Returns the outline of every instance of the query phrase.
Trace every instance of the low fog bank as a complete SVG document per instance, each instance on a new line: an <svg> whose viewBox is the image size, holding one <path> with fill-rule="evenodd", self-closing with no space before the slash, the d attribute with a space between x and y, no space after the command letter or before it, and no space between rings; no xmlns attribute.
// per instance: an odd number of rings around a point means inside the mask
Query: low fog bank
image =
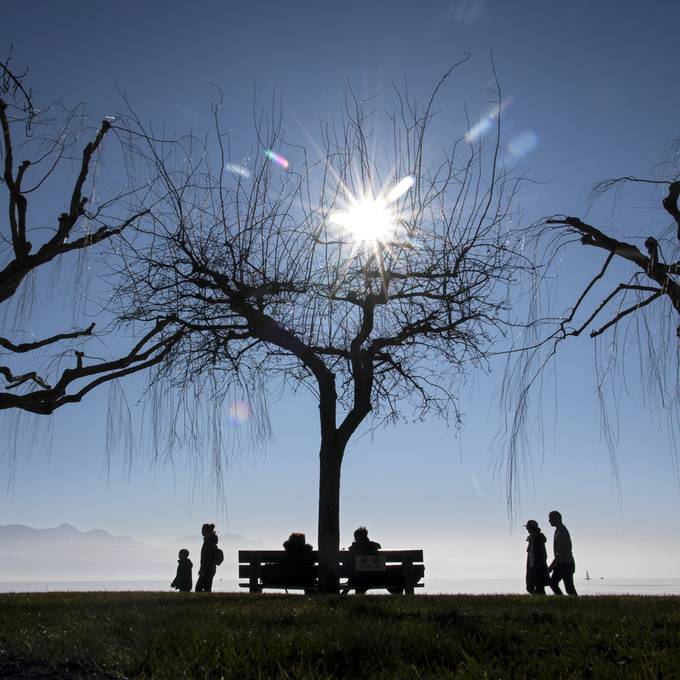
<svg viewBox="0 0 680 680"><path fill-rule="evenodd" d="M5 583L37 581L52 582L80 581L85 582L123 581L169 583L175 575L178 549L187 548L194 565L194 579L197 575L202 540L198 534L157 542L113 535L102 529L83 531L67 524L45 530L14 524L0 526L0 581ZM419 548L424 550L426 583L444 579L511 579L523 583L526 555L526 545L523 531L498 536L450 537L420 537L416 540L399 540L399 534L379 536L384 549ZM583 578L587 569L592 579L633 578L667 578L680 576L680 545L673 541L653 544L642 537L635 541L621 541L616 537L584 536L574 535L574 549L577 567L576 578ZM219 532L219 544L226 556L216 576L236 588L238 551L245 549L279 549L282 541L269 538L246 538L237 534ZM548 533L548 551L550 555L552 534Z"/></svg>
<svg viewBox="0 0 680 680"><path fill-rule="evenodd" d="M201 535L193 535L160 542L143 541L131 537L115 536L100 528L84 532L66 523L54 528L37 529L21 525L0 525L0 550L3 556L0 577L1 582L148 582L169 583L174 576L178 551L182 548L189 549L196 577L200 560ZM523 574L522 554L507 554L507 546L487 546L484 554L480 546L432 545L427 541L421 544L405 546L424 549L427 579L472 578L499 578ZM219 533L219 544L225 555L225 561L218 569L218 578L237 584L238 551L246 549L280 549L282 540L252 540L236 534ZM389 539L382 542L385 548L405 547L402 543Z"/></svg>

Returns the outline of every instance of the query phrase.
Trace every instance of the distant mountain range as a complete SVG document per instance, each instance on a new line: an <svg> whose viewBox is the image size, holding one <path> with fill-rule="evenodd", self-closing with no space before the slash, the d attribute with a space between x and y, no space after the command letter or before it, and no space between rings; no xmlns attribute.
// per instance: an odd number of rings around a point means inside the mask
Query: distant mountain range
<svg viewBox="0 0 680 680"><path fill-rule="evenodd" d="M0 525L0 543L7 541L18 542L43 542L58 543L66 545L75 544L101 542L119 545L144 545L144 542L125 536L115 536L102 529L94 529L87 531L82 531L67 522L53 528L37 529L26 525L16 524ZM222 533L218 535L220 545L241 548L248 548L255 549L261 546L261 542L248 540L238 534ZM190 535L162 542L166 546L174 546L178 545L200 543L202 538L197 534Z"/></svg>
<svg viewBox="0 0 680 680"><path fill-rule="evenodd" d="M18 524L0 525L0 542L10 541L27 542L53 542L66 544L109 541L118 544L139 544L140 542L128 537L117 537L102 529L95 529L84 532L69 524L65 523L53 528L38 529Z"/></svg>
<svg viewBox="0 0 680 680"><path fill-rule="evenodd" d="M248 540L239 535L230 533L219 533L219 544L223 550L227 547L233 547L239 549L257 549L262 547L261 541L254 541ZM178 545L195 543L201 541L201 537L197 534L164 542L164 545Z"/></svg>
<svg viewBox="0 0 680 680"><path fill-rule="evenodd" d="M164 579L172 576L176 567L177 551L181 548L188 549L195 564L198 564L202 541L200 533L175 539L154 545L125 536L115 536L101 528L83 532L68 523L52 528L39 529L19 524L0 525L0 581L53 580L93 580L104 579L127 580ZM235 534L219 534L219 542L225 555L225 563L219 568L224 578L235 578L237 550L262 547L260 543Z"/></svg>

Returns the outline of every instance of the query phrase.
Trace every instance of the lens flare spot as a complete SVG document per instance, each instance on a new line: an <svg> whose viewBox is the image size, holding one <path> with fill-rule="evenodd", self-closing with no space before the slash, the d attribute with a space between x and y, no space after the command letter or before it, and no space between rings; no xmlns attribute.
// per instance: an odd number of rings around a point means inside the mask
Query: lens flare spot
<svg viewBox="0 0 680 680"><path fill-rule="evenodd" d="M265 156L284 169L289 169L289 163L288 159L277 153L271 149L267 149Z"/></svg>
<svg viewBox="0 0 680 680"><path fill-rule="evenodd" d="M242 165L234 163L228 163L223 167L227 170L233 173L241 176L245 178L249 178L251 173L247 168Z"/></svg>
<svg viewBox="0 0 680 680"><path fill-rule="evenodd" d="M475 25L482 21L486 15L486 9L483 0L454 0L449 9L448 14L449 18L456 23L468 25Z"/></svg>
<svg viewBox="0 0 680 680"><path fill-rule="evenodd" d="M229 406L229 418L232 423L236 425L240 425L246 422L249 418L251 414L251 409L247 403L239 400L233 400Z"/></svg>
<svg viewBox="0 0 680 680"><path fill-rule="evenodd" d="M412 176L406 176L398 183L394 186L387 196L387 203L392 202L396 200L406 193L413 185L415 182L415 178Z"/></svg>
<svg viewBox="0 0 680 680"><path fill-rule="evenodd" d="M532 152L538 146L538 137L533 131L527 130L519 133L511 139L508 144L508 150L512 156L519 158L523 157Z"/></svg>
<svg viewBox="0 0 680 680"><path fill-rule="evenodd" d="M488 110L475 125L471 126L465 135L465 141L469 143L481 138L492 129L495 125L494 121L498 119L502 111L510 106L514 101L513 97L508 97Z"/></svg>
<svg viewBox="0 0 680 680"><path fill-rule="evenodd" d="M465 140L468 142L474 141L485 135L492 127L491 118L492 117L488 116L481 120L469 129L465 136Z"/></svg>
<svg viewBox="0 0 680 680"><path fill-rule="evenodd" d="M482 499L484 498L484 494L479 483L477 478L474 473L471 473L471 481L474 488L479 498Z"/></svg>

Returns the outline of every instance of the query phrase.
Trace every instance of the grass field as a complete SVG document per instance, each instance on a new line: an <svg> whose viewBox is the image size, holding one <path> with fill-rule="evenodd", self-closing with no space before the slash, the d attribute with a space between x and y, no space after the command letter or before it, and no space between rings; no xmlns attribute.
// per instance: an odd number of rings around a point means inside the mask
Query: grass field
<svg viewBox="0 0 680 680"><path fill-rule="evenodd" d="M303 678L307 679L344 678L680 678L680 597L632 597L540 598L525 596L359 596L339 597L225 594L119 593L0 594L0 679L13 678Z"/></svg>

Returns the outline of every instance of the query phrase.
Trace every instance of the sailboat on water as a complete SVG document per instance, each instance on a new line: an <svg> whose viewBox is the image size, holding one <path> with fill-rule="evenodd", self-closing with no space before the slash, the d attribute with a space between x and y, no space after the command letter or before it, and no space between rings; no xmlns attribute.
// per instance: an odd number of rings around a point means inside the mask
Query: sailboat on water
<svg viewBox="0 0 680 680"><path fill-rule="evenodd" d="M591 580L591 578L588 571L586 569L585 576L585 580Z"/></svg>

